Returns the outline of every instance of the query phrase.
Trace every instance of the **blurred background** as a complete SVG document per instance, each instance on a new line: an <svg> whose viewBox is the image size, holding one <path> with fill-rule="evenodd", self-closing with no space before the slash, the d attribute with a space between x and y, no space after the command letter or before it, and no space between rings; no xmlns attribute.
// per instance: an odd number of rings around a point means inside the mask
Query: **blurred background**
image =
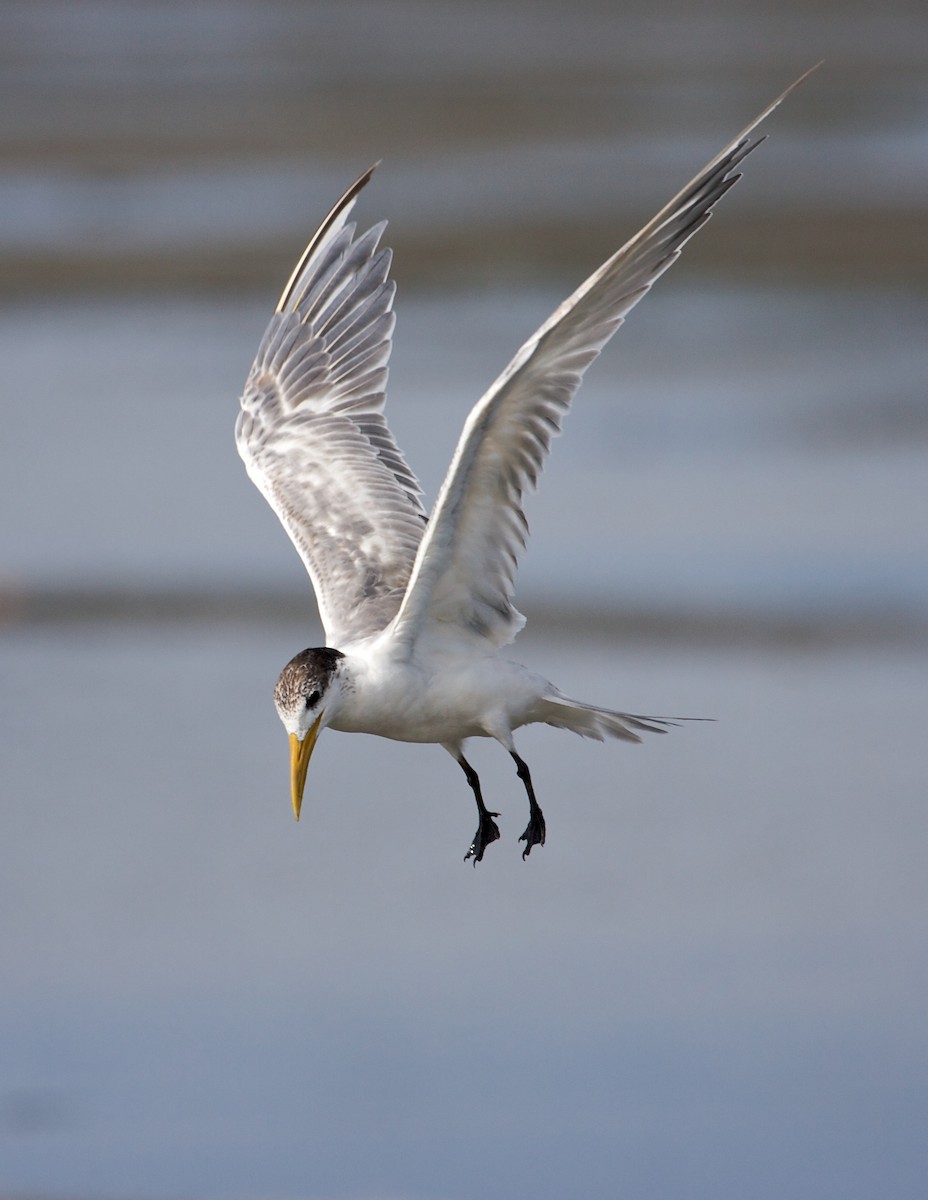
<svg viewBox="0 0 928 1200"><path fill-rule="evenodd" d="M922 1197L926 1175L926 773L928 633L928 235L928 14L922 4L505 0L501 2L7 0L0 9L0 345L4 370L0 460L0 1196L506 1199ZM504 833L476 871L461 861L475 829L472 797L443 751L326 733L314 757L300 826L289 812L287 747L270 696L280 666L322 636L300 561L236 458L231 431L253 351L293 262L328 207L369 162L384 160L355 210L362 224L389 217L400 315L391 372L390 424L433 497L469 407L548 313L785 86L820 58L826 62L772 117L740 183L590 371L529 514L534 530L516 598L530 622L514 653L577 697L633 711L716 717L637 747L585 744L549 729L520 735L548 821L548 844L522 863L523 791L499 747L475 745L472 756Z"/></svg>

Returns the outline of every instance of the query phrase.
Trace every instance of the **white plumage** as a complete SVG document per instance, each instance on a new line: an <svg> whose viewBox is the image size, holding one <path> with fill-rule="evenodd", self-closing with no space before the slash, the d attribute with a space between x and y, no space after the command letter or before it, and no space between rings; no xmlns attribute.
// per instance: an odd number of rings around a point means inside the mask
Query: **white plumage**
<svg viewBox="0 0 928 1200"><path fill-rule="evenodd" d="M300 653L283 670L275 692L276 705L290 737L292 806L299 817L306 771L317 736L324 727L442 745L458 760L475 795L481 824L467 855L477 861L499 833L461 744L472 735L496 738L511 753L531 806L523 856L545 839L545 828L527 766L514 749L512 730L537 721L599 739L607 735L637 742L641 731L662 731L671 722L583 705L564 696L549 682L497 654L525 624L513 603L515 573L528 534L521 497L536 481L584 372L633 307L708 218L713 206L738 179L736 168L755 147L752 131L785 97L783 92L640 231L584 282L529 339L469 415L430 518L422 507L420 488L383 418L395 286L388 276L391 253L379 246L383 223L358 236L348 214L375 169L368 169L339 200L306 248L277 305L246 383L236 430L237 445L250 476L277 513L310 573L328 646Z"/></svg>

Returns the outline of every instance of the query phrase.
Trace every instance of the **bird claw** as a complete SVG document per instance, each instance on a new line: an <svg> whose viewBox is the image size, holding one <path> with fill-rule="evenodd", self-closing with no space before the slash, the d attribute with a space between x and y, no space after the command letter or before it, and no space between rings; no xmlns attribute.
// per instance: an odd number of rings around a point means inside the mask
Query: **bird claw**
<svg viewBox="0 0 928 1200"><path fill-rule="evenodd" d="M493 812L484 812L480 818L480 823L471 845L465 856L465 862L473 858L475 865L482 860L485 850L489 844L500 838L500 830L493 819L501 814Z"/></svg>
<svg viewBox="0 0 928 1200"><path fill-rule="evenodd" d="M522 855L523 861L527 859L534 845L545 845L546 829L545 820L540 808L532 812L528 825L518 840L527 842Z"/></svg>

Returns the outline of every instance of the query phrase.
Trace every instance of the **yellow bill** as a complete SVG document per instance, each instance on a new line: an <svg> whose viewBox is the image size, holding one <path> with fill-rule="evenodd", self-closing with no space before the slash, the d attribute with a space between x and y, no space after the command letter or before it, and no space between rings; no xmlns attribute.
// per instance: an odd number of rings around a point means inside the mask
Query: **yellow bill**
<svg viewBox="0 0 928 1200"><path fill-rule="evenodd" d="M322 714L320 715L301 740L294 734L290 734L291 792L294 817L299 821L306 776L309 763L320 729Z"/></svg>

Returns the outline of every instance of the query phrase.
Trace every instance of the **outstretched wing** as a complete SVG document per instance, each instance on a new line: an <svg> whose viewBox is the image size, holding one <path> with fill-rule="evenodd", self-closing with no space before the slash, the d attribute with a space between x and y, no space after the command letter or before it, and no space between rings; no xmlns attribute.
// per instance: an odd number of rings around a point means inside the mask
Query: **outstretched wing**
<svg viewBox="0 0 928 1200"><path fill-rule="evenodd" d="M313 583L328 643L337 646L378 632L393 618L402 600L425 525L420 486L404 460L382 415L394 317L392 309L395 286L388 278L391 251L377 248L384 223L355 238L355 225L345 223L356 198L373 173L372 166L338 201L310 242L286 286L261 343L245 387L236 428L236 444L249 475L276 512L304 562Z"/></svg>
<svg viewBox="0 0 928 1200"><path fill-rule="evenodd" d="M535 485L551 443L586 370L632 308L679 255L684 244L706 222L714 205L740 177L735 168L761 141L750 141L753 130L801 80L776 99L663 209L568 298L522 348L468 417L419 550L408 589L393 628L398 643L410 651L419 638L437 636L445 640L476 638L497 647L513 639L525 621L512 604L514 577L528 531L521 500L526 487Z"/></svg>

